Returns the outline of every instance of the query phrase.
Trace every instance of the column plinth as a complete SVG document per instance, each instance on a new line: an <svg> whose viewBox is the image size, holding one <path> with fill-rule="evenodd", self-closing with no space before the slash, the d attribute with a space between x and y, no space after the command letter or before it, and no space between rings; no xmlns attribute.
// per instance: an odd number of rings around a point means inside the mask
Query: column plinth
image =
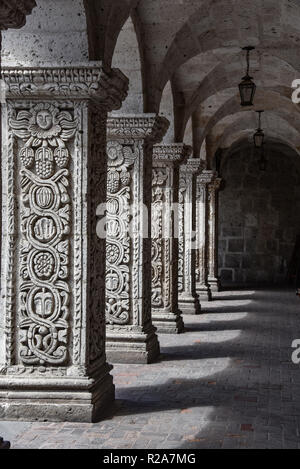
<svg viewBox="0 0 300 469"><path fill-rule="evenodd" d="M0 330L0 420L97 421L114 398L114 386L105 354L105 241L96 236L96 207L106 202L106 123L107 111L119 107L127 92L128 80L117 70L104 71L100 62L87 66L56 68L20 69L4 68L2 75L7 87L6 104L2 106L2 255L1 263L2 291Z"/></svg>
<svg viewBox="0 0 300 469"><path fill-rule="evenodd" d="M179 181L179 166L188 156L190 149L183 144L163 144L154 146L152 181L152 320L159 333L182 333L184 329L182 314L178 306L178 237L175 231L175 212L178 207Z"/></svg>
<svg viewBox="0 0 300 469"><path fill-rule="evenodd" d="M150 363L157 359L160 353L159 344L151 318L151 194L153 145L161 140L168 127L168 121L154 114L125 115L109 117L107 126L108 134L108 143L107 147L108 159L107 235L106 292L106 329L107 345L106 349L109 361L121 363Z"/></svg>
<svg viewBox="0 0 300 469"><path fill-rule="evenodd" d="M218 274L218 192L222 181L223 180L219 178L215 178L208 186L208 193L209 215L209 235L208 266L208 283L212 292L216 292L220 291L221 287L220 280Z"/></svg>
<svg viewBox="0 0 300 469"><path fill-rule="evenodd" d="M196 268L195 243L196 213L196 177L202 169L200 159L189 159L186 164L180 168L179 201L179 215L178 219L179 229L179 267L178 276L179 308L185 314L201 314L201 308L198 296L196 292Z"/></svg>

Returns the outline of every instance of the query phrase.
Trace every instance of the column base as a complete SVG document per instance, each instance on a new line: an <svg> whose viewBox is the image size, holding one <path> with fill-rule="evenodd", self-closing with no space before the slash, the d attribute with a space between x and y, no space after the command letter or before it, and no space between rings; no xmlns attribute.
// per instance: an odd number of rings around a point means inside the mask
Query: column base
<svg viewBox="0 0 300 469"><path fill-rule="evenodd" d="M206 301L211 301L212 299L212 295L211 290L209 285L196 284L196 291L199 297L201 303L201 300Z"/></svg>
<svg viewBox="0 0 300 469"><path fill-rule="evenodd" d="M156 328L158 333L179 334L184 332L184 323L182 317L182 311L179 310L175 313L168 311L152 309L152 318L153 324Z"/></svg>
<svg viewBox="0 0 300 469"><path fill-rule="evenodd" d="M116 330L109 329L109 325L107 328L106 333L106 355L109 362L124 364L147 364L155 362L160 354L160 348L158 339L155 333L156 331L152 324L149 330L143 330L140 328L132 326L132 330L128 329Z"/></svg>
<svg viewBox="0 0 300 469"><path fill-rule="evenodd" d="M221 283L219 278L208 278L208 282L211 292L220 292L221 290Z"/></svg>
<svg viewBox="0 0 300 469"><path fill-rule="evenodd" d="M105 374L99 374L99 378L91 378L78 376L67 377L46 377L16 376L7 375L0 377L0 420L13 421L17 420L24 421L77 422L87 422L85 423L97 422L107 415L107 411L114 400L115 396L115 388L112 381L112 377L109 373L111 367L106 364L104 368Z"/></svg>
<svg viewBox="0 0 300 469"><path fill-rule="evenodd" d="M191 293L191 295L179 295L178 299L178 303L179 307L183 314L194 315L202 314L201 313L201 307L197 293L194 297Z"/></svg>

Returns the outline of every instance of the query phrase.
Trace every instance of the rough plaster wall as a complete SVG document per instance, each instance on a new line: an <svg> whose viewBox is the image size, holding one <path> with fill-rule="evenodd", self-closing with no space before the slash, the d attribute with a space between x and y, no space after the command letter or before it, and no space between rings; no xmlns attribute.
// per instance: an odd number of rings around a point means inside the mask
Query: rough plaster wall
<svg viewBox="0 0 300 469"><path fill-rule="evenodd" d="M41 64L49 65L52 63L65 64L69 64L87 61L89 57L86 18L82 0L36 0L37 6L29 17L28 15L26 26L19 30L15 30L11 29L3 32L2 49L2 65L7 66L17 66L21 65L30 66L38 66Z"/></svg>
<svg viewBox="0 0 300 469"><path fill-rule="evenodd" d="M170 82L168 82L163 92L161 101L159 114L164 117L167 118L170 123L169 127L163 139L163 143L174 143L175 139L174 118L174 108L172 88Z"/></svg>
<svg viewBox="0 0 300 469"><path fill-rule="evenodd" d="M118 114L122 113L126 114L135 113L144 113L144 102L142 76L142 67L140 58L139 47L135 30L132 20L129 18L123 27L119 35L113 57L112 66L120 69L129 78L129 87L127 99L123 103L121 111L115 112Z"/></svg>
<svg viewBox="0 0 300 469"><path fill-rule="evenodd" d="M188 122L185 130L183 142L187 145L193 146L193 133L192 118L190 118Z"/></svg>
<svg viewBox="0 0 300 469"><path fill-rule="evenodd" d="M296 237L300 230L300 158L297 162L297 156L287 156L274 152L268 154L269 164L266 172L259 171L256 157L252 149L245 149L230 156L223 168L222 175L226 183L225 188L219 196L219 273L224 284L232 282L239 283L278 283L285 280L290 259L295 243Z"/></svg>

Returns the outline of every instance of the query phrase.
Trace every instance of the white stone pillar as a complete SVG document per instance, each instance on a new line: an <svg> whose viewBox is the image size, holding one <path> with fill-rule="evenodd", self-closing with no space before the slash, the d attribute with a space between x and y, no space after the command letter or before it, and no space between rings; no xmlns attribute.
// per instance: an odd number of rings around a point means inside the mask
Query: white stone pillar
<svg viewBox="0 0 300 469"><path fill-rule="evenodd" d="M221 183L222 179L216 178L208 185L208 195L209 217L209 238L208 261L208 283L212 292L216 292L220 291L220 280L218 274L218 193Z"/></svg>
<svg viewBox="0 0 300 469"><path fill-rule="evenodd" d="M211 301L211 291L208 282L208 244L209 240L208 227L208 186L215 177L214 171L204 170L197 178L196 221L196 243L197 247L196 252L196 290L199 298L207 301Z"/></svg>
<svg viewBox="0 0 300 469"><path fill-rule="evenodd" d="M201 170L201 163L200 159L188 159L186 165L181 167L180 172L179 199L179 266L178 284L179 300L179 307L184 314L200 314L201 308L198 296L196 292L196 267L195 263L196 259L195 252L196 204L196 176Z"/></svg>
<svg viewBox="0 0 300 469"><path fill-rule="evenodd" d="M108 160L107 237L106 294L106 320L107 354L110 361L122 363L150 363L159 356L159 344L151 318L151 203L152 163L153 145L161 140L168 127L168 121L154 114L114 116L108 119L108 142L107 146Z"/></svg>
<svg viewBox="0 0 300 469"><path fill-rule="evenodd" d="M152 181L152 320L159 333L183 333L184 327L181 312L178 307L178 236L176 232L176 224L178 205L179 183L179 166L188 156L191 149L183 144L163 144L154 146Z"/></svg>
<svg viewBox="0 0 300 469"><path fill-rule="evenodd" d="M105 241L96 236L96 211L98 204L106 202L106 111L119 108L126 95L128 80L117 70L103 70L100 62L94 65L62 68L6 69L2 73L7 86L7 102L2 107L2 229L0 348L0 419L9 419L63 421L96 421L114 398L114 388L105 355Z"/></svg>

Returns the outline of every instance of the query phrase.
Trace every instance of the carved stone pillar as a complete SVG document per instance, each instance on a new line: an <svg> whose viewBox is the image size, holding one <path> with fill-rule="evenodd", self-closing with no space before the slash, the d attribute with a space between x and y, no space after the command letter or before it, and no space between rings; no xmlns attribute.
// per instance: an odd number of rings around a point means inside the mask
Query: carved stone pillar
<svg viewBox="0 0 300 469"><path fill-rule="evenodd" d="M200 314L201 308L198 296L196 292L196 267L195 263L196 259L195 252L196 192L196 177L201 169L201 164L200 159L189 159L185 165L180 168L179 201L179 257L178 284L179 300L179 308L186 314Z"/></svg>
<svg viewBox="0 0 300 469"><path fill-rule="evenodd" d="M176 222L178 206L179 182L179 166L189 154L190 148L182 144L163 144L154 146L152 181L152 320L159 333L181 333L185 329L178 305L178 234L176 234Z"/></svg>
<svg viewBox="0 0 300 469"><path fill-rule="evenodd" d="M168 120L153 114L129 116L115 116L108 119L108 142L107 146L108 160L108 190L106 227L107 233L106 301L106 320L107 354L110 361L122 363L149 363L156 359L160 353L158 341L151 318L151 181L153 144L160 141L168 127Z"/></svg>
<svg viewBox="0 0 300 469"><path fill-rule="evenodd" d="M96 236L96 211L98 204L106 202L106 110L119 108L126 95L128 81L118 70L104 71L98 62L91 66L79 67L32 69L5 69L2 74L7 86L7 101L2 114L2 257L1 268L2 284L0 330L0 419L67 421L95 421L114 398L114 388L105 355L105 241Z"/></svg>
<svg viewBox="0 0 300 469"><path fill-rule="evenodd" d="M208 185L208 195L209 217L209 238L208 261L208 283L212 292L216 292L220 290L220 281L218 275L218 193L221 183L222 179L216 178Z"/></svg>
<svg viewBox="0 0 300 469"><path fill-rule="evenodd" d="M196 252L196 289L197 293L201 299L211 301L211 291L208 282L208 243L209 239L208 230L208 186L213 180L215 173L212 171L204 170L197 178L197 194L196 205L197 209L196 222L196 243L197 247Z"/></svg>

